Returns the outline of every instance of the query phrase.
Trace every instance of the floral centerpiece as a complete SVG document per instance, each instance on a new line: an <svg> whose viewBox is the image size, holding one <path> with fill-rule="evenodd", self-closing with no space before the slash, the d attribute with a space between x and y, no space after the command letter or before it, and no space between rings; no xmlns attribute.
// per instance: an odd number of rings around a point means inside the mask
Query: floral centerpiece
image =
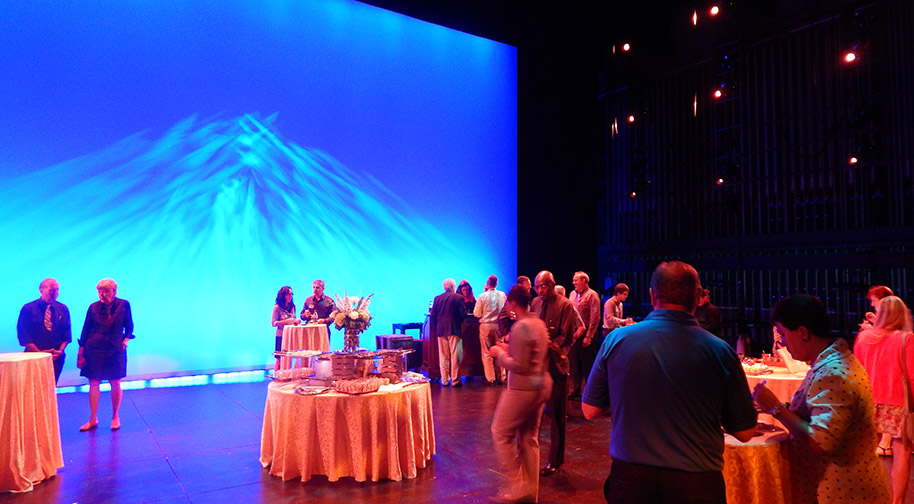
<svg viewBox="0 0 914 504"><path fill-rule="evenodd" d="M344 351L349 352L356 351L359 347L359 334L370 326L371 316L368 307L373 293L363 297L354 296L350 297L344 290L344 296L341 298L335 294L337 312L333 316L334 324L336 328L345 330Z"/></svg>

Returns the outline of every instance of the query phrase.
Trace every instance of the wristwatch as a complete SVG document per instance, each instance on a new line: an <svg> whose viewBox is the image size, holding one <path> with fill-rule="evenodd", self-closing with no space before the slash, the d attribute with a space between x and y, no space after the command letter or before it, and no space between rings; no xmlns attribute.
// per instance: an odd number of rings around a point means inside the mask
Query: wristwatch
<svg viewBox="0 0 914 504"><path fill-rule="evenodd" d="M778 403L777 405L769 410L769 414L774 417L777 417L787 405L784 403Z"/></svg>

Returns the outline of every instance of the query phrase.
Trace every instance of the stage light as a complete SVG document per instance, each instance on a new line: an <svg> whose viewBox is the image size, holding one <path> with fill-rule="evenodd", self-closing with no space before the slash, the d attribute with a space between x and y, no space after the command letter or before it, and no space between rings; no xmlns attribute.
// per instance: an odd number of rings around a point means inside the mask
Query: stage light
<svg viewBox="0 0 914 504"><path fill-rule="evenodd" d="M856 156L851 156L848 160L848 164L852 165L857 164L859 160L858 159Z"/></svg>
<svg viewBox="0 0 914 504"><path fill-rule="evenodd" d="M725 181L724 180L723 178L719 178L716 180L716 184L719 186L723 185Z"/></svg>
<svg viewBox="0 0 914 504"><path fill-rule="evenodd" d="M692 20L692 22L693 26L697 26L697 22L698 18L697 11L693 11Z"/></svg>
<svg viewBox="0 0 914 504"><path fill-rule="evenodd" d="M630 194L631 199L632 198L635 198L637 195L638 194L634 191L633 190Z"/></svg>
<svg viewBox="0 0 914 504"><path fill-rule="evenodd" d="M847 63L851 63L855 61L856 61L857 57L856 53L853 51L846 51L844 55L843 60Z"/></svg>
<svg viewBox="0 0 914 504"><path fill-rule="evenodd" d="M719 6L715 5L710 8L710 15L712 16L716 16L718 13L719 15L720 10Z"/></svg>
<svg viewBox="0 0 914 504"><path fill-rule="evenodd" d="M624 43L622 46L622 50L626 52L631 50L631 45L628 43Z"/></svg>
<svg viewBox="0 0 914 504"><path fill-rule="evenodd" d="M693 117L697 117L697 92L694 96L693 101Z"/></svg>
<svg viewBox="0 0 914 504"><path fill-rule="evenodd" d="M630 115L629 117L628 115L628 122L631 123L635 122L635 117L634 115Z"/></svg>
<svg viewBox="0 0 914 504"><path fill-rule="evenodd" d="M713 93L714 98L720 99L723 95L723 93L721 89L716 89Z"/></svg>

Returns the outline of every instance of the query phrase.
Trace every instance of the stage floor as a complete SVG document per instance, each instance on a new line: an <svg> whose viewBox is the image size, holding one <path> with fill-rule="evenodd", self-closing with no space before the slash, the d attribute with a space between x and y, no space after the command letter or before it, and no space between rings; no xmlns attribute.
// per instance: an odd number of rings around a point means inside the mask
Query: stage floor
<svg viewBox="0 0 914 504"><path fill-rule="evenodd" d="M99 430L82 434L78 429L88 418L88 395L83 393L58 394L61 433L65 466L56 477L35 486L33 493L0 495L0 503L119 504L148 503L178 504L303 502L316 503L485 503L503 481L491 446L490 423L502 387L489 387L482 378L469 379L463 388L451 389L432 384L437 452L427 468L419 470L417 478L400 482L387 481L358 483L349 477L332 484L319 475L305 484L295 480L284 482L272 476L259 463L261 426L268 382L196 386L125 391L121 415L122 430L110 432L110 394L101 394ZM577 402L570 403L565 465L560 473L541 480L540 503L602 502L602 484L609 470L608 441L609 419L585 422ZM548 423L541 436L544 464L549 435Z"/></svg>
<svg viewBox="0 0 914 504"><path fill-rule="evenodd" d="M332 483L320 475L305 483L294 480L284 482L268 473L259 463L261 426L268 381L260 382L125 391L121 416L123 428L116 432L109 431L110 401L108 393L102 393L99 430L81 434L77 428L88 419L88 396L83 393L58 394L62 443L65 466L54 478L35 486L35 491L23 494L0 494L0 503L71 504L124 504L147 503L179 504L308 502L313 503L485 503L503 481L491 445L490 426L492 414L502 388L487 386L482 378L469 379L464 387L449 390L432 383L437 454L414 480L356 483L351 477ZM565 464L559 474L541 480L540 503L603 502L602 485L611 463L607 452L610 419L587 422L582 417L579 402L570 402ZM549 442L548 422L540 436L544 464ZM881 457L884 468L890 470L891 458ZM914 483L909 488L909 500L914 493Z"/></svg>

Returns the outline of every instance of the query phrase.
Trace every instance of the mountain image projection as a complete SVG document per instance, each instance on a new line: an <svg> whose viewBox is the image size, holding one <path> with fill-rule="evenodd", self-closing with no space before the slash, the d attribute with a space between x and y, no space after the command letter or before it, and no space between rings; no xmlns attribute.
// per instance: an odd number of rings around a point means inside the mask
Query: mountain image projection
<svg viewBox="0 0 914 504"><path fill-rule="evenodd" d="M186 118L156 139L139 132L101 150L20 177L0 179L0 231L4 237L3 258L12 275L36 297L39 279L52 275L61 281L61 301L70 306L75 342L99 279L112 276L119 284L118 295L132 302L137 338L128 351L128 374L166 373L177 370L215 369L265 364L271 358L274 330L268 321L278 288L291 284L299 311L316 278L324 279L327 293L372 294L373 326L364 334L362 346L374 347L373 334L388 334L391 322L420 321L443 278L475 275L483 279L501 264L481 237L455 236L448 230L439 228L371 175L347 167L326 153L285 140L274 128L275 116L260 118L252 114L230 119ZM2 303L14 317L24 300L21 291L5 293ZM332 330L331 347L341 348L342 333ZM16 339L6 333L5 346ZM68 376L77 376L68 361Z"/></svg>

